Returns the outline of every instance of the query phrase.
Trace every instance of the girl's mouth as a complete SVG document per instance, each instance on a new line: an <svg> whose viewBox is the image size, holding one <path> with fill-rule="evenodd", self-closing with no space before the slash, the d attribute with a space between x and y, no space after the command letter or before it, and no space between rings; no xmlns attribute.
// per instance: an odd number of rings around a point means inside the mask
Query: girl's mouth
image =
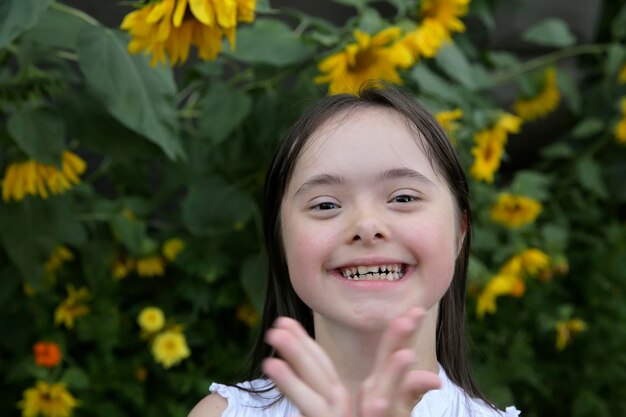
<svg viewBox="0 0 626 417"><path fill-rule="evenodd" d="M349 280L369 280L367 281L378 280L395 281L400 279L404 276L406 269L406 265L402 264L383 264L381 265L354 266L339 268L338 271L343 277Z"/></svg>

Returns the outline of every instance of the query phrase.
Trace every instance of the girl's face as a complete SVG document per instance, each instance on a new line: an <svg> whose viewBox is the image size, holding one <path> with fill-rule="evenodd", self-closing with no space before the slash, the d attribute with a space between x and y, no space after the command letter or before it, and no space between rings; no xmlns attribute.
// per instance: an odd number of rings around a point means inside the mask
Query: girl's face
<svg viewBox="0 0 626 417"><path fill-rule="evenodd" d="M291 282L297 294L316 314L316 320L322 319L353 328L368 330L381 329L389 321L416 305L429 310L436 306L451 283L456 257L462 243L464 231L459 225L452 196L444 181L435 173L428 159L417 144L417 139L402 116L392 110L377 108L365 108L342 113L322 125L304 147L282 201L281 209L282 235Z"/></svg>

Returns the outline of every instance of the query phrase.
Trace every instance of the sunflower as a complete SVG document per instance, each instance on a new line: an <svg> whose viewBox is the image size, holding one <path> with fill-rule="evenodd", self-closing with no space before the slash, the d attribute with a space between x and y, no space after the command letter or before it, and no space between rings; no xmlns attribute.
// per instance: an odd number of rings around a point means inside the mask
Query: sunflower
<svg viewBox="0 0 626 417"><path fill-rule="evenodd" d="M532 121L546 116L556 110L560 102L561 97L557 82L556 72L554 68L549 68L544 72L543 86L540 92L533 97L527 98L519 98L514 104L514 110L516 114L526 121Z"/></svg>
<svg viewBox="0 0 626 417"><path fill-rule="evenodd" d="M237 0L223 1L201 0L162 0L158 2L149 2L139 9L127 14L121 24L121 28L129 32L132 38L128 46L129 53L135 54L141 51L152 55L151 65L155 66L158 62L165 63L167 56L171 65L182 64L188 59L190 47L196 45L200 58L214 61L221 50L224 36L228 39L232 50L235 46L235 35L238 22L252 22L255 16L256 0Z"/></svg>
<svg viewBox="0 0 626 417"><path fill-rule="evenodd" d="M11 200L20 201L28 195L38 196L44 199L48 198L50 194L61 194L70 189L75 185L80 183L79 175L83 174L86 168L86 163L77 155L69 151L63 151L60 170L55 165L43 164L33 160L10 164L7 168L2 183L2 196L4 201L7 202Z"/></svg>
<svg viewBox="0 0 626 417"><path fill-rule="evenodd" d="M626 62L622 67L618 75L618 81L621 85L622 84L626 83Z"/></svg>
<svg viewBox="0 0 626 417"><path fill-rule="evenodd" d="M496 298L506 295L520 298L519 297L523 296L525 289L525 284L523 279L519 276L500 273L490 280L478 297L477 301L476 312L478 317L482 318L486 313L493 314L497 311Z"/></svg>
<svg viewBox="0 0 626 417"><path fill-rule="evenodd" d="M518 195L513 195L506 193L501 193L496 203L491 210L491 219L496 223L501 224L509 228L514 229L519 228L535 221L543 208L540 202L529 197Z"/></svg>
<svg viewBox="0 0 626 417"><path fill-rule="evenodd" d="M615 135L617 142L622 144L626 144L626 97L622 97L620 105L621 109L621 119L617 124L615 128Z"/></svg>
<svg viewBox="0 0 626 417"><path fill-rule="evenodd" d="M47 274L54 277L55 272L65 263L74 259L74 254L66 247L62 245L56 247L44 265L44 269Z"/></svg>
<svg viewBox="0 0 626 417"><path fill-rule="evenodd" d="M470 0L423 0L421 8L421 14L424 19L431 19L443 27L447 32L461 32L465 31L465 26L459 18L467 14Z"/></svg>
<svg viewBox="0 0 626 417"><path fill-rule="evenodd" d="M185 242L181 239L177 238L173 238L168 240L163 244L162 249L163 256L170 262L174 261L178 256L185 248Z"/></svg>
<svg viewBox="0 0 626 417"><path fill-rule="evenodd" d="M165 272L165 262L163 258L157 255L152 255L154 256L150 256L137 259L135 263L137 274L141 277L148 277L163 276Z"/></svg>
<svg viewBox="0 0 626 417"><path fill-rule="evenodd" d="M137 319L138 324L140 325L141 329L148 333L154 333L159 331L162 329L165 322L165 317L162 310L157 307L145 307L140 313Z"/></svg>
<svg viewBox="0 0 626 417"><path fill-rule="evenodd" d="M78 402L62 383L50 384L43 381L38 381L35 386L24 391L22 400L18 403L18 407L22 409L22 417L36 417L40 416L47 417L71 417L74 408L78 407Z"/></svg>
<svg viewBox="0 0 626 417"><path fill-rule="evenodd" d="M381 80L397 84L402 82L397 68L405 68L411 65L413 61L407 49L400 44L395 42L400 35L400 29L396 27L391 27L380 32L373 37L368 34L358 30L354 30L355 43L350 43L343 50L324 59L319 65L319 70L324 74L315 78L315 83L329 83L329 94L349 93L356 94L363 83L368 80Z"/></svg>

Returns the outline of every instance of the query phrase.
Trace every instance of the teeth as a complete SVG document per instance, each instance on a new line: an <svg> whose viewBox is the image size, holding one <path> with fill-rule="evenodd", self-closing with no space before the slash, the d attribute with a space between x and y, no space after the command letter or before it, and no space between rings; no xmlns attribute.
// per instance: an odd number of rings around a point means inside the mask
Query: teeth
<svg viewBox="0 0 626 417"><path fill-rule="evenodd" d="M358 273L361 274L367 274L365 273L369 272L369 268L366 266L359 266L358 269Z"/></svg>
<svg viewBox="0 0 626 417"><path fill-rule="evenodd" d="M353 266L344 268L340 270L341 273L344 278L352 280L385 280L392 281L400 279L404 274L401 264L390 264L388 265L360 266Z"/></svg>

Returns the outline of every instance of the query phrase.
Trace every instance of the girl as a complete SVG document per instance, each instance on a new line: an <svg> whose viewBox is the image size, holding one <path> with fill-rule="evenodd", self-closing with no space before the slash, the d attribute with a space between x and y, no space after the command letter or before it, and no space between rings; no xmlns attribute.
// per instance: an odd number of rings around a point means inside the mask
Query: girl
<svg viewBox="0 0 626 417"><path fill-rule="evenodd" d="M258 378L232 387L213 383L210 394L193 409L189 417L243 416L370 417L519 416L513 406L502 412L488 404L472 379L465 351L465 292L471 225L467 180L454 149L434 118L410 97L390 86L377 84L365 87L358 96L340 95L326 97L303 114L282 142L268 173L265 192L265 229L269 266L269 278L260 336L253 353L252 376Z"/></svg>

